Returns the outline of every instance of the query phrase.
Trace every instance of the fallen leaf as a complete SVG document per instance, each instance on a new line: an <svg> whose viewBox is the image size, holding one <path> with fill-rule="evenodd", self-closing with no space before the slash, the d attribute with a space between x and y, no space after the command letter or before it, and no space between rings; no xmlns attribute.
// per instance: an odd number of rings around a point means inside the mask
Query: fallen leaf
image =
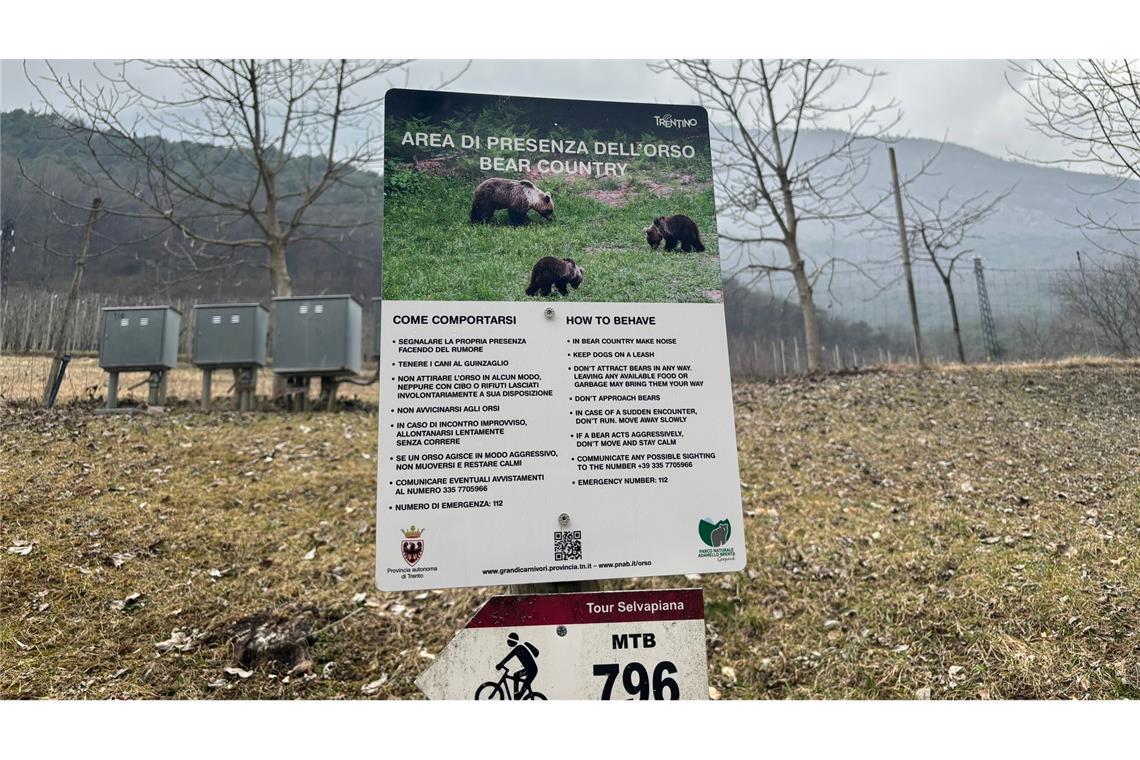
<svg viewBox="0 0 1140 760"><path fill-rule="evenodd" d="M382 674L378 679L368 683L361 688L361 692L366 695L374 695L388 680L387 674Z"/></svg>
<svg viewBox="0 0 1140 760"><path fill-rule="evenodd" d="M230 675L236 676L242 679L247 679L253 675L253 671L246 670L239 667L226 667L223 672Z"/></svg>
<svg viewBox="0 0 1140 760"><path fill-rule="evenodd" d="M161 653L173 650L183 652L189 651L195 647L196 643L191 636L184 631L179 629L172 630L170 638L164 641L155 644L155 648Z"/></svg>
<svg viewBox="0 0 1140 760"><path fill-rule="evenodd" d="M111 564L116 568L122 567L126 562L134 558L134 554L129 552L116 552L110 556Z"/></svg>
<svg viewBox="0 0 1140 760"><path fill-rule="evenodd" d="M113 609L124 611L128 611L136 608L140 605L140 601L142 597L141 593L136 592L120 600L112 600L109 605Z"/></svg>

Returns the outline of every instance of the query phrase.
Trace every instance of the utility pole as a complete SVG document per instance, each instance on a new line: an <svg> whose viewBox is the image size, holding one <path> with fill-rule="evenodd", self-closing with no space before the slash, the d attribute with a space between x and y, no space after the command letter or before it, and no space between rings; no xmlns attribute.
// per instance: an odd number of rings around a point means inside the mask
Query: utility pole
<svg viewBox="0 0 1140 760"><path fill-rule="evenodd" d="M909 306L913 330L916 355L919 367L924 368L925 364L915 291L913 282L909 249L895 154L894 147L888 148L892 183L895 198L895 202L903 264L908 296Z"/></svg>

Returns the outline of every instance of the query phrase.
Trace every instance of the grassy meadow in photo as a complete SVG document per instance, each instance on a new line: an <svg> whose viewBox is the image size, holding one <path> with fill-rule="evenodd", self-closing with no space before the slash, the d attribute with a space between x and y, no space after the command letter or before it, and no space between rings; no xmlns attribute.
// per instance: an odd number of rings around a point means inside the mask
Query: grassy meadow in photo
<svg viewBox="0 0 1140 760"><path fill-rule="evenodd" d="M560 177L533 181L553 197L556 218L549 223L532 212L526 225L511 227L505 210L498 211L492 223L472 224L468 221L473 191L480 180L464 177L436 176L407 169L390 176L386 206L383 298L395 300L529 300L525 293L533 264L545 255L574 259L586 274L579 289L570 291L569 300L600 302L707 302L720 300L721 279L711 181L685 183L687 175L679 175L649 187L617 179L577 181ZM659 215L686 214L698 222L705 253L651 250L642 231Z"/></svg>

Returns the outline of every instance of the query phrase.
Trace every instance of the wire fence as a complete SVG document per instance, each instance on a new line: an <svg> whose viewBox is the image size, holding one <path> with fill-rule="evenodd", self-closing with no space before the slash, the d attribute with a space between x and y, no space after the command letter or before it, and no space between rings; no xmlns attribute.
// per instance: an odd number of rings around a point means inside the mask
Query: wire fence
<svg viewBox="0 0 1140 760"><path fill-rule="evenodd" d="M1014 269L982 266L981 284L971 261L960 261L950 277L966 362L1049 360L1081 355L1114 355L1095 325L1076 317L1058 295L1058 285L1084 275L1079 268ZM813 295L821 323L824 370L844 370L917 361L905 280L900 262L859 267L837 264L819 276ZM726 292L730 348L734 374L737 378L770 378L802 373L807 369L797 295L790 274L774 273L747 287ZM934 365L959 361L946 284L931 264L916 261L912 274L925 359ZM978 288L987 292L997 344L994 352L987 344Z"/></svg>
<svg viewBox="0 0 1140 760"><path fill-rule="evenodd" d="M970 262L960 262L950 278L966 362L996 361L1027 361L1114 354L1096 326L1073 316L1058 296L1058 283L1084 276L1080 269L1015 269L983 266L981 282ZM824 371L839 371L917 362L905 283L901 263L857 267L837 264L822 274L815 284L815 302L820 320ZM794 284L787 274L775 273L745 287L738 282L725 290L731 367L736 379L773 378L806 373L808 361L803 339L803 324ZM0 351L9 357L42 354L51 351L51 337L63 312L63 296L42 291L13 288L0 306L3 328ZM958 361L946 285L930 263L915 262L913 280L926 360L934 365ZM69 352L79 355L98 352L101 327L101 308L144 304L146 299L108 294L86 294L79 298ZM192 348L193 300L181 298L166 302L182 313L179 354L188 358ZM997 345L988 346L979 297L980 286L987 292ZM373 325L370 302L364 306L362 352L370 355ZM91 394L98 376L78 380L73 395Z"/></svg>

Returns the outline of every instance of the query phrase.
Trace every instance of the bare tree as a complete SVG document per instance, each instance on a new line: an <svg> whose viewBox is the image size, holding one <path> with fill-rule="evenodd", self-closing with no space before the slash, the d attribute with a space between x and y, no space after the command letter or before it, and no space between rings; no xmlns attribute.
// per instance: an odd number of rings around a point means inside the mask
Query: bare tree
<svg viewBox="0 0 1140 760"><path fill-rule="evenodd" d="M1038 163L1087 166L1118 179L1120 183L1111 191L1120 203L1119 212L1096 215L1080 210L1087 239L1104 250L1115 253L1123 252L1106 247L1100 238L1087 232L1107 232L1126 243L1130 250L1124 253L1133 257L1140 246L1140 190L1135 182L1140 178L1140 62L1127 60L1090 60L1077 61L1037 60L1030 63L1011 63L1012 72L1023 81L1010 85L1029 106L1028 124L1032 129L1069 147L1070 155L1066 158L1051 160L1022 156Z"/></svg>
<svg viewBox="0 0 1140 760"><path fill-rule="evenodd" d="M983 192L957 203L951 201L949 191L932 204L928 204L910 195L907 196L907 221L912 247L931 263L943 284L946 293L959 363L966 363L953 284L954 270L959 261L974 250L967 243L977 238L976 227L997 212L1001 202L1012 192L1012 187L997 195Z"/></svg>
<svg viewBox="0 0 1140 760"><path fill-rule="evenodd" d="M1133 356L1140 352L1140 259L1123 258L1106 265L1082 265L1079 273L1071 273L1057 280L1052 288L1063 308L1063 313L1069 323L1085 324L1092 328L1112 351L1122 356Z"/></svg>
<svg viewBox="0 0 1140 760"><path fill-rule="evenodd" d="M818 261L802 246L801 227L808 224L835 225L860 219L871 210L859 202L856 191L866 177L875 139L884 137L899 119L894 102L876 106L869 102L870 89L880 73L833 60L819 61L807 59L743 60L720 63L703 60L673 60L651 65L656 72L671 72L696 93L710 113L712 128L719 141L717 181L721 213L755 234L733 235L722 233L721 238L736 243L749 260L745 268L765 277L781 271L792 275L803 317L808 371L819 371L823 366L820 326L815 303L816 285L837 259ZM841 129L821 134L823 149L805 150L801 139L807 129L834 128L839 120ZM782 255L763 258L755 253L771 244L783 249ZM845 99L839 92L850 80L860 84L855 95Z"/></svg>
<svg viewBox="0 0 1140 760"><path fill-rule="evenodd" d="M95 225L102 211L102 199L96 196L92 201L87 219L84 224L82 242L79 252L75 255L72 279L62 315L55 332L51 337L53 354L53 359L45 384L42 403L45 407L53 405L59 375L64 370L64 359L73 331L76 308L88 258L91 253Z"/></svg>
<svg viewBox="0 0 1140 760"><path fill-rule="evenodd" d="M382 150L381 88L366 85L402 69L407 61L180 60L176 61L122 61L108 69L99 68L96 82L78 81L47 64L47 76L33 80L47 109L84 148L92 167L90 182L103 190L105 213L159 221L171 226L181 239L169 252L196 275L227 270L241 251L263 251L273 296L293 294L287 255L290 244L309 239L334 247L345 232L380 220L376 201L362 196L357 217L333 222L312 213L334 187L352 187L362 171L378 166ZM177 83L178 94L169 94L152 85L156 71Z"/></svg>

